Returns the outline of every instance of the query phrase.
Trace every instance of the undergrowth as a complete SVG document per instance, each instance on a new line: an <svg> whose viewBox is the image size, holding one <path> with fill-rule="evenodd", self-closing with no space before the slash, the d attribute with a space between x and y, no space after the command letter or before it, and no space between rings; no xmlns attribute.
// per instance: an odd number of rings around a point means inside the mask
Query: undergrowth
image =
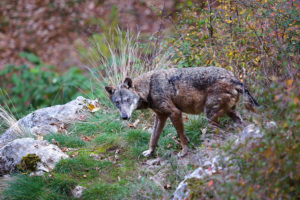
<svg viewBox="0 0 300 200"><path fill-rule="evenodd" d="M80 122L73 125L70 129L70 135L56 134L51 134L44 137L50 142L54 140L59 144L61 148L71 148L67 152L71 158L60 161L52 172L48 173L41 177L33 177L22 175L16 175L8 188L2 194L2 198L7 199L20 199L24 200L45 199L72 199L70 192L77 184L87 188L83 195L82 199L154 199L161 198L163 194L161 188L155 186L147 173L138 178L137 171L146 159L141 155L143 151L147 150L151 133L142 129L148 121L143 121L136 129L129 127L127 122L120 120L119 113L115 112L108 113L104 110L98 112L86 122ZM177 170L179 175L175 177L171 175L167 178L169 182L175 185L181 181L185 173L179 169L177 165L175 153L180 151L180 147L175 129L169 122L161 137L157 151L157 156L164 157L173 157L171 164L173 170ZM200 145L200 132L199 125L206 125L201 116L199 120L195 119L189 120L186 125L188 135L193 138L191 145L192 149ZM135 116L129 123L133 123L138 116ZM90 138L84 141L82 136ZM169 197L175 188L169 191ZM145 115L149 115L146 111Z"/></svg>
<svg viewBox="0 0 300 200"><path fill-rule="evenodd" d="M83 195L82 199L158 199L165 195L170 198L175 188L164 190L153 183L151 175L146 172L139 174L139 170L146 159L140 155L148 146L150 135L147 122L153 124L151 112L136 112L130 122L122 121L106 96L103 86L109 83L117 84L127 76L135 76L147 70L174 66L183 67L191 67L203 65L215 65L235 71L244 82L261 84L253 88L262 106L259 110L261 116L253 121L264 130L264 137L252 146L242 145L236 148L232 141L223 147L239 168L226 179L227 174L217 173L208 178L196 183L195 198L212 199L295 199L299 196L299 123L299 80L297 59L299 55L299 38L297 38L299 18L294 1L226 1L214 6L208 5L204 7L193 3L179 15L176 27L176 33L165 40L165 44L175 52L175 58L167 52L157 59L146 63L139 54L140 48L134 37L117 29L111 36L94 35L88 48L79 50L85 57L84 62L93 65L89 69L94 79L88 90L83 92L89 96L100 98L103 109L86 122L76 123L70 130L71 135L49 135L44 138L51 142L55 140L69 154L71 158L60 161L52 172L40 177L32 177L25 175L16 175L10 185L2 194L2 199L72 199L70 191L78 184L87 188ZM25 55L36 64L35 68L29 70L26 66L8 68L1 72L0 77L18 86L9 88L15 98L16 104L22 106L31 104L35 107L45 106L53 103L53 99L60 103L78 93L77 88L62 91L61 84L57 84L57 76L50 67L46 67L35 56ZM167 160L170 167L167 176L168 183L177 186L185 174L178 165L175 155L181 148L174 128L169 121L161 136L156 155ZM186 132L191 141L189 145L192 150L201 146L201 134L210 133L206 118L202 115L197 118L188 116L184 118ZM76 71L61 77L59 83L64 83L64 79L72 82L75 76L79 84L85 81ZM272 130L266 129L265 122L275 120L278 126ZM224 117L221 121L222 126L231 125L231 121ZM142 119L136 127L131 126L137 119ZM15 69L17 73L5 77ZM26 84L21 81L26 79L30 80ZM23 93L26 88L32 92ZM247 77L256 79L247 81ZM36 79L39 84L33 84ZM32 84L38 88L31 88Z"/></svg>

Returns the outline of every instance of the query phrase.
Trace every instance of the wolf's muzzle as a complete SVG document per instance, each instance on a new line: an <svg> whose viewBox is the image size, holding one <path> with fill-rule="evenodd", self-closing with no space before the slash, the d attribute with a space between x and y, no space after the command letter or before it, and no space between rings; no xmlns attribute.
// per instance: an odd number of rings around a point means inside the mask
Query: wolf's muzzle
<svg viewBox="0 0 300 200"><path fill-rule="evenodd" d="M126 113L122 113L121 115L122 119L126 120L130 118L129 117Z"/></svg>

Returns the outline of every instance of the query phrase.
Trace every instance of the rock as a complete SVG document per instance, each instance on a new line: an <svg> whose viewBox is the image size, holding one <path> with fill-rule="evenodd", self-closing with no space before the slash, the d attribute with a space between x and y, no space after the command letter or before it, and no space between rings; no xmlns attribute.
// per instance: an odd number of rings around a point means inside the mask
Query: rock
<svg viewBox="0 0 300 200"><path fill-rule="evenodd" d="M14 177L13 177L9 175L5 175L1 177L0 175L0 195L2 191L8 186L10 185L8 183L13 180Z"/></svg>
<svg viewBox="0 0 300 200"><path fill-rule="evenodd" d="M0 175L2 175L14 172L17 168L17 163L18 165L23 157L29 154L34 154L38 156L42 161L38 163L36 172L32 174L40 175L44 172L48 172L55 168L56 163L63 159L70 157L62 152L58 147L54 145L49 143L48 141L44 141L36 140L32 138L20 138L22 139L17 139L9 143L0 149Z"/></svg>
<svg viewBox="0 0 300 200"><path fill-rule="evenodd" d="M251 125L246 126L243 130L238 136L238 138L235 142L236 145L243 144L247 141L251 140L250 143L254 142L255 140L263 137L263 134L259 127L255 126L254 124L249 124Z"/></svg>
<svg viewBox="0 0 300 200"><path fill-rule="evenodd" d="M149 165L160 165L160 163L161 159L159 158L155 158L157 159L151 159L146 161L146 164Z"/></svg>
<svg viewBox="0 0 300 200"><path fill-rule="evenodd" d="M266 123L266 129L272 130L277 128L277 125L275 121L270 121Z"/></svg>
<svg viewBox="0 0 300 200"><path fill-rule="evenodd" d="M84 191L85 189L86 191L86 187L84 187L77 185L72 191L72 195L76 198L80 198L82 195Z"/></svg>
<svg viewBox="0 0 300 200"><path fill-rule="evenodd" d="M101 160L102 158L102 156L98 154L92 153L91 152L90 157L91 157L96 160Z"/></svg>
<svg viewBox="0 0 300 200"><path fill-rule="evenodd" d="M17 138L23 137L25 136L30 137L29 133L36 136L39 135L43 135L51 133L65 132L68 125L77 121L81 121L86 119L90 114L92 112L99 110L100 105L97 99L96 100L92 100L79 96L74 100L63 105L57 105L36 110L21 119L14 125L3 133L0 137L0 147ZM20 131L20 129L24 130L26 131Z"/></svg>
<svg viewBox="0 0 300 200"><path fill-rule="evenodd" d="M214 157L210 159L213 161L207 160L206 160L202 166L200 166L190 174L185 177L183 181L179 184L175 192L174 193L173 200L176 200L189 199L190 195L190 191L191 192L188 186L188 181L194 179L198 179L200 180L207 176L210 176L220 170L222 170L223 169L219 166L218 165L219 161L219 157Z"/></svg>
<svg viewBox="0 0 300 200"><path fill-rule="evenodd" d="M201 182L206 178L216 173L229 171L233 172L238 170L238 165L234 164L234 161L232 161L230 155L224 152L215 150L210 150L208 145L202 149L202 154L197 153L202 156L199 157L199 167L191 173L187 175L184 179L178 186L173 195L173 200L190 199L193 192L190 187L191 183L196 185L198 181ZM249 146L258 139L263 137L263 133L260 128L254 125L255 124L250 124L241 131L238 135L234 134L231 139L235 138L235 144L238 145L245 144L247 141ZM223 178L226 179L226 177Z"/></svg>

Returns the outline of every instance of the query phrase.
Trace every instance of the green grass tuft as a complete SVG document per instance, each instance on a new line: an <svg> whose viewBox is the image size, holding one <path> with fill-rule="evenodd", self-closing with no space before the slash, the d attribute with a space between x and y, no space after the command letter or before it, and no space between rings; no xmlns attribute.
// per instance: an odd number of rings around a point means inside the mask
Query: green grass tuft
<svg viewBox="0 0 300 200"><path fill-rule="evenodd" d="M128 144L129 150L129 154L135 158L139 158L141 156L142 152L148 149L149 140L150 138L150 134L147 132L139 130L131 130L126 133L125 138Z"/></svg>
<svg viewBox="0 0 300 200"><path fill-rule="evenodd" d="M54 170L54 172L64 174L70 174L72 177L77 178L82 178L85 174L87 179L91 179L98 175L99 174L98 170L108 170L112 167L112 163L108 161L99 161L95 160L87 155L80 155L76 157L71 159L65 159L60 161L56 166Z"/></svg>
<svg viewBox="0 0 300 200"><path fill-rule="evenodd" d="M99 183L94 185L93 185L85 191L83 196L82 199L87 200L97 199L106 200L116 200L123 199L123 198L127 191L127 188L123 186L116 184Z"/></svg>
<svg viewBox="0 0 300 200"><path fill-rule="evenodd" d="M50 134L45 136L44 139L49 141L50 142L51 142L53 138L56 142L58 142L61 146L65 147L69 147L74 148L86 146L86 143L83 141L78 136L74 136L70 135L71 136L60 134Z"/></svg>
<svg viewBox="0 0 300 200"><path fill-rule="evenodd" d="M57 178L52 177L48 179L42 176L36 176L18 175L13 178L9 185L3 192L0 199L11 200L51 200L56 200L62 199L69 200L73 199L71 195L71 190L75 187L76 183L73 180L64 178L65 179Z"/></svg>
<svg viewBox="0 0 300 200"><path fill-rule="evenodd" d="M201 116L191 116L188 122L188 123L185 124L185 131L187 136L190 140L190 145L195 146L199 146L201 143L200 136L202 133L202 129L206 128L208 125L208 121L205 115L203 114L199 115Z"/></svg>

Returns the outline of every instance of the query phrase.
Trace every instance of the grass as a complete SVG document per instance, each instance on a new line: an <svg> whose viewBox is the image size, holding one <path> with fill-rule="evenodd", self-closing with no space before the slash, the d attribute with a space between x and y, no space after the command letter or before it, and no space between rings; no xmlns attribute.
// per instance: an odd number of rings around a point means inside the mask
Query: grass
<svg viewBox="0 0 300 200"><path fill-rule="evenodd" d="M59 143L61 147L71 147L77 149L67 152L72 158L63 160L58 163L53 171L41 177L32 177L24 175L17 175L14 180L2 195L4 199L71 199L70 192L77 184L87 188L82 199L118 199L155 199L160 198L163 194L160 188L154 185L148 174L144 174L141 179L137 180L137 170L146 159L141 155L143 151L148 150L149 140L151 135L148 131L142 130L144 123L151 122L149 112L140 112L134 116L133 121L145 115L148 120L140 122L140 128L135 129L128 127L124 121L120 120L119 113L114 111L107 113L105 111L97 113L85 123L81 122L76 124L71 127L70 135L56 134L48 135L44 138L51 142L53 139ZM158 156L164 156L169 155L180 150L176 131L169 121L159 141L159 146L157 150ZM195 139L200 137L199 125L204 125L205 123L202 118L197 119L186 122L186 128L188 136L192 139L192 147L199 145L201 139ZM183 176L184 171L177 166L175 157L172 157L169 179L171 184L177 184ZM92 139L89 141L82 141L81 136L87 136ZM91 155L97 155L99 159L94 159ZM176 171L176 175L172 177L172 171Z"/></svg>
<svg viewBox="0 0 300 200"><path fill-rule="evenodd" d="M50 134L45 136L44 139L49 141L50 142L51 142L53 138L55 141L59 143L60 146L65 147L72 147L70 148L82 147L86 145L87 144L83 141L77 136L73 136L71 137L66 135L60 134Z"/></svg>
<svg viewBox="0 0 300 200"><path fill-rule="evenodd" d="M92 186L88 189L85 192L82 198L83 199L88 200L93 199L112 200L122 199L126 194L127 193L127 189L123 186L121 186L118 184L111 184L103 183L99 183Z"/></svg>
<svg viewBox="0 0 300 200"><path fill-rule="evenodd" d="M64 199L73 199L71 196L71 189L76 185L75 181L67 177L62 178L60 177L53 178L49 178L41 176L35 176L31 177L26 175L18 175L9 183L9 187L3 192L1 199L10 200L33 200Z"/></svg>
<svg viewBox="0 0 300 200"><path fill-rule="evenodd" d="M6 190L2 193L3 199L72 199L71 195L71 191L77 184L87 188L83 195L82 199L120 199L158 199L166 195L170 197L175 188L162 192L162 189L155 185L151 179L151 174L146 171L141 173L141 177L137 179L137 173L141 168L146 159L142 156L142 152L148 149L150 133L144 129L149 123L153 125L153 116L152 112L146 111L139 111L134 113L131 121L122 121L116 109L105 108L95 114L85 122L80 122L75 124L70 127L69 135L59 134L54 134L46 135L44 138L50 142L54 139L61 147L76 148L67 152L71 158L60 161L52 172L48 173L42 177L31 177L24 175L17 175L14 180ZM167 174L166 181L173 186L177 185L188 171L193 169L191 166L180 166L177 161L176 153L182 149L174 126L168 121L159 141L159 145L155 155L161 157L166 160L169 167L165 173ZM184 119L186 133L191 141L189 145L192 150L201 145L201 135L204 128L207 127L208 122L204 115L196 116L189 116ZM140 121L136 129L130 127L126 124L135 122L138 118ZM223 118L222 123L226 124L228 120ZM81 138L89 138L89 140L84 140Z"/></svg>
<svg viewBox="0 0 300 200"><path fill-rule="evenodd" d="M20 138L25 137L32 137L32 134L21 125L18 122L17 124L17 120L11 112L6 110L5 108L0 105L0 133L10 127L14 132L16 136Z"/></svg>

